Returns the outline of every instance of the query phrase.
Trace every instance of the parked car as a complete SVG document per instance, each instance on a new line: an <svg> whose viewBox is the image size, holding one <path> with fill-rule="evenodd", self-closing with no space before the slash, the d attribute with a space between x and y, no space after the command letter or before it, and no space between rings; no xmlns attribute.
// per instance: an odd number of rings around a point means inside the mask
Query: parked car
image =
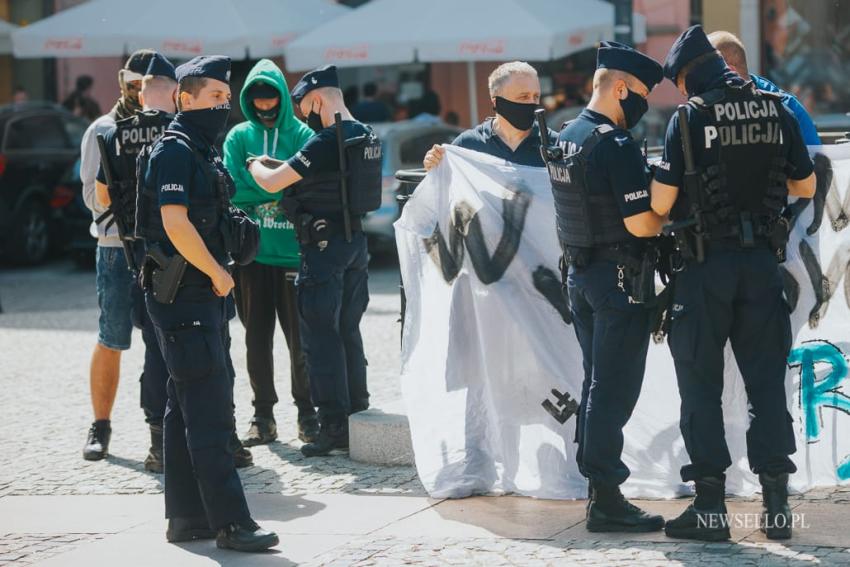
<svg viewBox="0 0 850 567"><path fill-rule="evenodd" d="M84 119L74 116L62 107L49 103L31 102L0 107L0 251L12 262L20 264L36 264L42 262L51 250L67 247L73 238L70 230L80 231L82 213L79 209L81 188L79 173L80 142L88 123ZM87 233L90 215L86 213L88 220L84 229Z"/></svg>
<svg viewBox="0 0 850 567"><path fill-rule="evenodd" d="M435 144L450 143L463 129L442 123L426 123L414 121L401 121L390 123L380 123L371 125L382 142L383 164L383 190L382 204L379 209L367 215L364 221L363 229L370 241L370 249L374 251L387 251L396 249L393 224L400 214L396 199L399 183L394 176L396 170L422 167L422 162L426 152Z"/></svg>

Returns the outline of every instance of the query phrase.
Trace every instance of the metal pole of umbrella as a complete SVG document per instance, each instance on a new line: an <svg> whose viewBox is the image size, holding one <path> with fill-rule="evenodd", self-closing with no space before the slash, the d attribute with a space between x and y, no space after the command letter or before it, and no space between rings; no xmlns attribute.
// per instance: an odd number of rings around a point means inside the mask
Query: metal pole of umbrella
<svg viewBox="0 0 850 567"><path fill-rule="evenodd" d="M413 195L416 188L426 175L425 169L410 169L408 170L398 170L395 174L395 178L399 181L399 185L396 199L399 209L400 216L406 203ZM400 293L400 321L401 325L400 340L403 333L406 309L406 298L404 290L403 281L400 277L399 287Z"/></svg>
<svg viewBox="0 0 850 567"><path fill-rule="evenodd" d="M475 69L475 61L468 61L467 64L468 86L470 111L470 126L474 127L478 122L477 89L477 85Z"/></svg>

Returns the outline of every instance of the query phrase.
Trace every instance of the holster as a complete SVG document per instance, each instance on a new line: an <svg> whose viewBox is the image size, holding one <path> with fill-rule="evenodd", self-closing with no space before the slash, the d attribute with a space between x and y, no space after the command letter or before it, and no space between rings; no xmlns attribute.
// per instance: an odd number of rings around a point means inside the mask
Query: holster
<svg viewBox="0 0 850 567"><path fill-rule="evenodd" d="M168 257L158 248L151 247L148 251L141 272L141 282L144 289L149 290L156 301L165 304L173 303L183 279L187 266L187 260L178 254Z"/></svg>
<svg viewBox="0 0 850 567"><path fill-rule="evenodd" d="M783 214L777 218L770 228L767 235L770 247L775 254L779 263L784 263L786 259L786 249L790 236L791 227L790 220Z"/></svg>

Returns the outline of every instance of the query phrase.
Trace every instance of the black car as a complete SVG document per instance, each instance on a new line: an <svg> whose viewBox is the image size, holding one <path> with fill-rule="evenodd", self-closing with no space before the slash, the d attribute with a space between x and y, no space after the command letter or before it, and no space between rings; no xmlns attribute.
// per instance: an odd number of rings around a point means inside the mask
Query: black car
<svg viewBox="0 0 850 567"><path fill-rule="evenodd" d="M50 251L66 248L73 239L72 233L86 230L92 218L82 204L79 171L80 142L89 122L70 113L62 107L54 104L35 102L0 106L0 250L7 259L17 264L36 264L44 260Z"/></svg>

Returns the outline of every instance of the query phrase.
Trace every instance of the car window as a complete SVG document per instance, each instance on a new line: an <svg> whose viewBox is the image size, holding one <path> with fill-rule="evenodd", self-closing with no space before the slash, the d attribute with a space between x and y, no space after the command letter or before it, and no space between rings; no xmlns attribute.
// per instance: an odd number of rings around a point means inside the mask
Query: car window
<svg viewBox="0 0 850 567"><path fill-rule="evenodd" d="M70 147L67 134L58 116L54 115L34 115L11 121L8 125L4 142L5 151L26 150L53 150L60 149L64 150Z"/></svg>
<svg viewBox="0 0 850 567"><path fill-rule="evenodd" d="M71 147L77 148L81 146L83 136L86 130L88 125L86 122L75 117L69 117L64 119L65 126L69 141L70 141Z"/></svg>
<svg viewBox="0 0 850 567"><path fill-rule="evenodd" d="M401 167L406 169L421 167L424 156L431 147L436 144L441 144L450 143L458 134L452 130L446 129L441 129L437 130L430 130L413 136L404 141L401 145L399 157L401 162Z"/></svg>

